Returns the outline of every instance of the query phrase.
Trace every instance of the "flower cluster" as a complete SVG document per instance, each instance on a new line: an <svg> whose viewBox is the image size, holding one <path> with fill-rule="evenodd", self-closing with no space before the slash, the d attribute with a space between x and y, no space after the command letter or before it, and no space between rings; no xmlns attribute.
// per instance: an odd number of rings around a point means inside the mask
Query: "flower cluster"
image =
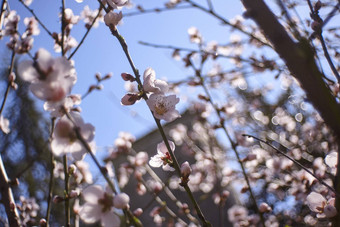
<svg viewBox="0 0 340 227"><path fill-rule="evenodd" d="M337 211L335 207L335 198L331 198L327 200L319 193L313 192L312 192L307 196L307 204L312 211L317 213L317 217L320 218L331 218L337 215Z"/></svg>
<svg viewBox="0 0 340 227"><path fill-rule="evenodd" d="M139 93L126 93L121 100L121 105L133 105L137 101L142 98L144 94L149 96L146 101L155 118L162 119L169 122L174 120L180 117L179 112L175 108L176 104L179 102L179 98L176 97L176 95L165 95L169 90L168 83L162 80L156 79L155 71L151 68L147 68L144 72L143 77L143 90ZM135 81L135 78L131 75L126 73L122 73L123 80L131 82Z"/></svg>
<svg viewBox="0 0 340 227"><path fill-rule="evenodd" d="M120 9L128 4L128 0L104 0L102 1L104 5L107 4L112 10L109 11L104 17L104 21L107 26L113 31L114 30L116 30L116 26L118 25L121 20L123 16L121 11L118 13L114 12L113 10L115 9L120 10Z"/></svg>
<svg viewBox="0 0 340 227"><path fill-rule="evenodd" d="M21 204L17 204L17 207L21 214L22 222L24 226L29 225L34 225L35 223L35 219L37 216L40 209L40 207L37 203L35 198L25 198L24 196L20 196L20 200Z"/></svg>
<svg viewBox="0 0 340 227"><path fill-rule="evenodd" d="M80 18L83 19L86 28L89 28L98 14L99 13L98 9L94 10L91 10L88 5L86 5L81 13ZM103 14L100 12L98 19L94 22L93 27L95 28L99 26L99 22L103 22Z"/></svg>
<svg viewBox="0 0 340 227"><path fill-rule="evenodd" d="M13 10L9 11L4 11L4 30L0 30L0 40L5 36L9 36L10 40L7 44L8 48L20 54L26 53L33 48L33 36L39 35L40 31L39 29L37 20L33 17L24 19L24 23L26 27L25 31L21 36L18 32L18 25L20 20L20 16L18 15L16 11Z"/></svg>

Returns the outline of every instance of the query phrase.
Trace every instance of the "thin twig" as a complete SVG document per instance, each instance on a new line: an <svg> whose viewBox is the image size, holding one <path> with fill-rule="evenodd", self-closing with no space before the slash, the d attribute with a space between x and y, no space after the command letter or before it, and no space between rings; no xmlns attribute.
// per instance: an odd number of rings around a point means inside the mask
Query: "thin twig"
<svg viewBox="0 0 340 227"><path fill-rule="evenodd" d="M77 46L68 58L69 61L78 50L85 40L91 29L100 15L102 10L102 9L101 5L98 10L98 13L93 20L90 26L88 27L86 32Z"/></svg>
<svg viewBox="0 0 340 227"><path fill-rule="evenodd" d="M10 181L8 178L7 173L4 166L1 155L0 156L0 185L1 203L4 205L8 220L9 224L9 226L13 227L17 227L21 226L21 222L19 216L19 215L14 198L11 187L10 186Z"/></svg>
<svg viewBox="0 0 340 227"><path fill-rule="evenodd" d="M330 20L334 15L335 17L336 12L339 10L340 6L340 2L338 2L337 5L334 6L332 11L331 11L323 22L321 26L324 27Z"/></svg>
<svg viewBox="0 0 340 227"><path fill-rule="evenodd" d="M64 184L65 182L64 189L64 194L65 212L65 223L66 227L70 227L70 206L69 189L69 175L67 158L66 153L63 157L64 175L65 175Z"/></svg>
<svg viewBox="0 0 340 227"><path fill-rule="evenodd" d="M51 214L52 202L53 195L54 179L54 167L55 169L54 157L53 152L50 152L50 159L51 163L50 176L49 187L49 191L47 200L47 204L46 219L47 227L49 226L50 214ZM51 142L53 133L54 132L55 122L55 118L52 118L51 121L51 126L50 133L49 142Z"/></svg>
<svg viewBox="0 0 340 227"><path fill-rule="evenodd" d="M181 47L170 45L155 44L142 41L137 42L142 45L148 46L156 48L160 48L167 49L183 51L195 53L205 54L210 55L216 57L220 57L230 59L235 59L244 62L252 63L254 62L248 59L242 58L241 57L237 55L231 56L233 55L228 55L220 54L216 52L208 51L202 50L204 49L198 50L189 48Z"/></svg>
<svg viewBox="0 0 340 227"><path fill-rule="evenodd" d="M61 51L63 57L65 54L64 43L65 27L65 0L62 0L62 8L61 23L61 41L60 46L61 44Z"/></svg>
<svg viewBox="0 0 340 227"><path fill-rule="evenodd" d="M321 43L324 54L331 69L339 84L340 84L340 76L336 68L333 63L328 51L328 49L326 45L325 41L322 34L320 33L318 36L319 39Z"/></svg>
<svg viewBox="0 0 340 227"><path fill-rule="evenodd" d="M49 30L44 24L37 16L32 9L27 6L23 1L24 0L17 0L21 3L22 3L25 8L32 14L35 19L40 25L49 35L50 36L53 38L53 36L52 32L49 31Z"/></svg>
<svg viewBox="0 0 340 227"><path fill-rule="evenodd" d="M320 30L325 26L336 13L339 10L340 6L340 2L338 2L338 4L333 7L333 9L328 15L325 20L324 19L320 26ZM309 39L313 39L316 35L318 32L319 31L314 31L309 37ZM312 9L311 12L314 12Z"/></svg>
<svg viewBox="0 0 340 227"><path fill-rule="evenodd" d="M167 8L168 7L160 8L148 9L144 9L139 11L128 13L123 13L124 17L128 17L142 15L150 13L158 13L168 11L178 10L185 9L189 9L193 7L191 6L175 6L177 7Z"/></svg>
<svg viewBox="0 0 340 227"><path fill-rule="evenodd" d="M340 197L340 194L336 192L336 190L332 187L329 185L323 180L317 176L307 168L301 164L296 160L292 158L288 155L274 146L270 144L270 143L255 136L247 134L243 134L242 136L253 138L269 146L276 151L285 157L290 160L295 164L307 172L311 175L322 184L332 191L338 197ZM284 147L281 143L280 145ZM288 148L285 149L289 150Z"/></svg>
<svg viewBox="0 0 340 227"><path fill-rule="evenodd" d="M207 0L207 3L210 11L213 12L214 10L213 5L211 0Z"/></svg>
<svg viewBox="0 0 340 227"><path fill-rule="evenodd" d="M5 93L0 109L0 115L1 115L5 105L6 101L8 97L9 92L11 87L11 81L8 81L7 87ZM11 61L8 73L8 76L13 72L15 56L15 52L13 49L12 52Z"/></svg>
<svg viewBox="0 0 340 227"><path fill-rule="evenodd" d="M5 7L7 0L2 0L0 11L0 29L2 29L3 22L2 18L3 20L3 14L5 10Z"/></svg>
<svg viewBox="0 0 340 227"><path fill-rule="evenodd" d="M314 9L312 4L310 0L307 0L308 5L312 14L314 14Z"/></svg>
<svg viewBox="0 0 340 227"><path fill-rule="evenodd" d="M310 1L311 0L307 0L311 12L310 15L312 20L315 21L322 22L322 26L321 26L315 31L313 33L313 37L317 37L320 40L324 54L325 57L332 71L338 82L339 84L340 82L340 76L336 68L333 63L328 51L328 49L322 34L322 27L324 25L324 21L323 23L322 20L319 15L319 9L316 9L316 12L314 9Z"/></svg>

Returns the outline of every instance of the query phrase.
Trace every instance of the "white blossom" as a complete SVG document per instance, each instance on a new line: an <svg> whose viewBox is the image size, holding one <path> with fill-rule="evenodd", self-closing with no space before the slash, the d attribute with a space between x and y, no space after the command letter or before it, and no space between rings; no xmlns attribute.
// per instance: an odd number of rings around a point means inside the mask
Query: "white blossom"
<svg viewBox="0 0 340 227"><path fill-rule="evenodd" d="M155 72L152 68L148 67L144 72L143 77L143 88L145 92L164 93L165 93L169 90L168 85L166 82L155 78L156 76Z"/></svg>
<svg viewBox="0 0 340 227"><path fill-rule="evenodd" d="M107 227L120 227L120 220L119 216L115 214L114 209L114 198L113 194L109 191L104 191L102 187L98 185L91 185L83 190L82 195L86 203L82 205L79 210L79 215L82 220L86 223L90 224L95 222L100 221L102 226Z"/></svg>
<svg viewBox="0 0 340 227"><path fill-rule="evenodd" d="M157 153L155 156L151 157L151 159L149 162L150 166L155 167L162 167L164 171L174 171L174 168L169 165L169 163L172 163L172 160L169 152L164 142L164 141L157 145ZM175 149L175 145L172 141L168 141L172 151L173 153Z"/></svg>
<svg viewBox="0 0 340 227"><path fill-rule="evenodd" d="M122 12L117 13L115 12L109 11L111 12L107 13L104 17L104 21L107 26L114 26L118 25L121 20L123 15L122 16Z"/></svg>
<svg viewBox="0 0 340 227"><path fill-rule="evenodd" d="M337 211L335 207L335 198L330 198L332 199L327 200L320 194L315 192L311 192L307 197L306 199L307 201L307 205L309 206L310 210L317 213L317 217L320 218L325 218L325 217L329 218L334 217L337 213Z"/></svg>
<svg viewBox="0 0 340 227"><path fill-rule="evenodd" d="M150 109L153 113L156 118L165 120L166 121L170 122L176 119L180 116L179 112L175 109L175 105L179 102L179 98L176 97L176 95L172 95L166 96L165 95L160 93L161 94L152 94L146 102Z"/></svg>
<svg viewBox="0 0 340 227"><path fill-rule="evenodd" d="M52 57L49 52L44 49L39 49L35 56L35 60L33 61L29 60L21 62L18 66L18 72L22 79L26 81L31 83L30 89L34 95L38 98L42 100L48 101L57 102L65 98L70 92L72 88L76 81L76 74L73 65L65 57L53 58Z"/></svg>
<svg viewBox="0 0 340 227"><path fill-rule="evenodd" d="M0 116L0 129L4 132L2 133L8 134L10 132L10 128L9 127L10 123L9 120L1 115Z"/></svg>

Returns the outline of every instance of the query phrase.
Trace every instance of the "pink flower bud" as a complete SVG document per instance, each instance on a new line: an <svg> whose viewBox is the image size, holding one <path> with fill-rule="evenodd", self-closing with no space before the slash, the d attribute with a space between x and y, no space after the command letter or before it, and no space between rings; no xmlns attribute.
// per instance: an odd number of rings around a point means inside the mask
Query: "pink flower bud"
<svg viewBox="0 0 340 227"><path fill-rule="evenodd" d="M16 76L14 72L11 72L9 76L9 78L8 78L10 83L14 82L14 81L16 78Z"/></svg>
<svg viewBox="0 0 340 227"><path fill-rule="evenodd" d="M135 161L136 166L141 166L146 164L149 158L147 153L145 152L140 152L138 153L137 153Z"/></svg>
<svg viewBox="0 0 340 227"><path fill-rule="evenodd" d="M106 74L102 80L110 79L113 75L111 72L107 74Z"/></svg>
<svg viewBox="0 0 340 227"><path fill-rule="evenodd" d="M240 192L242 193L246 193L249 189L248 186L244 186L241 190Z"/></svg>
<svg viewBox="0 0 340 227"><path fill-rule="evenodd" d="M247 155L247 161L251 161L256 159L257 157L257 155L253 153L251 153Z"/></svg>
<svg viewBox="0 0 340 227"><path fill-rule="evenodd" d="M263 213L271 212L272 210L272 208L266 203L261 203L259 207L259 211Z"/></svg>
<svg viewBox="0 0 340 227"><path fill-rule="evenodd" d="M208 97L201 94L200 95L199 93L198 98L202 100L209 101L210 99Z"/></svg>
<svg viewBox="0 0 340 227"><path fill-rule="evenodd" d="M91 85L88 90L89 93L93 91L93 90L97 88L97 85Z"/></svg>
<svg viewBox="0 0 340 227"><path fill-rule="evenodd" d="M125 209L129 207L129 200L130 200L129 196L125 193L120 193L122 194L117 194L114 198L114 207L118 208L119 209Z"/></svg>
<svg viewBox="0 0 340 227"><path fill-rule="evenodd" d="M100 73L96 73L95 75L95 79L96 78L98 82L102 80L101 77Z"/></svg>
<svg viewBox="0 0 340 227"><path fill-rule="evenodd" d="M320 29L320 25L321 25L319 22L315 21L313 21L311 25L311 27L314 31L318 31Z"/></svg>
<svg viewBox="0 0 340 227"><path fill-rule="evenodd" d="M133 82L135 81L135 79L131 74L127 73L122 73L121 76L124 81L128 81Z"/></svg>
<svg viewBox="0 0 340 227"><path fill-rule="evenodd" d="M10 203L10 210L13 211L14 211L16 207L15 203L11 202Z"/></svg>
<svg viewBox="0 0 340 227"><path fill-rule="evenodd" d="M183 177L188 178L188 177L192 172L192 170L189 163L187 161L185 162L181 165L181 173Z"/></svg>
<svg viewBox="0 0 340 227"><path fill-rule="evenodd" d="M328 204L324 207L324 214L325 214L327 218L331 218L337 215L337 211L335 207L333 206L334 205Z"/></svg>
<svg viewBox="0 0 340 227"><path fill-rule="evenodd" d="M317 1L314 6L314 10L317 11L321 9L322 5L321 1Z"/></svg>
<svg viewBox="0 0 340 227"><path fill-rule="evenodd" d="M122 99L121 100L121 104L124 105L133 105L136 101L140 99L141 98L137 95L139 94L129 93L125 95L124 95Z"/></svg>
<svg viewBox="0 0 340 227"><path fill-rule="evenodd" d="M118 13L120 14L110 11L112 12L107 13L104 17L104 21L107 26L114 26L118 25L118 24L122 18L122 12Z"/></svg>
<svg viewBox="0 0 340 227"><path fill-rule="evenodd" d="M137 217L140 216L143 212L144 211L140 208L137 208L134 212L133 210L133 214Z"/></svg>
<svg viewBox="0 0 340 227"><path fill-rule="evenodd" d="M224 199L228 198L230 194L230 192L226 190L224 190L221 195Z"/></svg>
<svg viewBox="0 0 340 227"><path fill-rule="evenodd" d="M47 226L47 222L46 219L40 219L39 223L40 227L44 227Z"/></svg>
<svg viewBox="0 0 340 227"><path fill-rule="evenodd" d="M12 89L17 90L18 86L17 84L13 82L13 84L12 82L10 86L12 87Z"/></svg>
<svg viewBox="0 0 340 227"><path fill-rule="evenodd" d="M190 80L190 81L186 83L190 86L196 86L200 85L200 83L196 81L192 80Z"/></svg>
<svg viewBox="0 0 340 227"><path fill-rule="evenodd" d="M71 164L68 169L69 173L70 174L74 174L76 172L77 168L74 164Z"/></svg>
<svg viewBox="0 0 340 227"><path fill-rule="evenodd" d="M56 204L64 201L64 198L60 196L56 195L55 197L54 195L53 202L54 203Z"/></svg>
<svg viewBox="0 0 340 227"><path fill-rule="evenodd" d="M161 183L157 181L158 182L154 182L154 184L152 186L153 190L155 193L159 193L163 188L162 184Z"/></svg>
<svg viewBox="0 0 340 227"><path fill-rule="evenodd" d="M183 203L181 208L179 212L182 213L188 214L190 212L189 207L187 203Z"/></svg>
<svg viewBox="0 0 340 227"><path fill-rule="evenodd" d="M74 190L73 190L69 193L69 197L72 198L78 197L79 195L78 191Z"/></svg>

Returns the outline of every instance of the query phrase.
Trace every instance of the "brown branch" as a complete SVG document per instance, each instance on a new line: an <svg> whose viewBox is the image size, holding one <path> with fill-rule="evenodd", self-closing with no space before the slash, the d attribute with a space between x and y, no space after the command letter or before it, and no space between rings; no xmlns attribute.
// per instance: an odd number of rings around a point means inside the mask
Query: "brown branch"
<svg viewBox="0 0 340 227"><path fill-rule="evenodd" d="M2 0L2 1L0 9L0 29L2 29L3 22L2 18L3 20L3 14L5 10L6 3L7 1L6 0Z"/></svg>
<svg viewBox="0 0 340 227"><path fill-rule="evenodd" d="M5 207L6 213L8 218L9 226L13 227L17 227L21 226L21 224L18 212L16 208L16 205L10 184L1 156L0 157L0 186L1 198L2 202Z"/></svg>

